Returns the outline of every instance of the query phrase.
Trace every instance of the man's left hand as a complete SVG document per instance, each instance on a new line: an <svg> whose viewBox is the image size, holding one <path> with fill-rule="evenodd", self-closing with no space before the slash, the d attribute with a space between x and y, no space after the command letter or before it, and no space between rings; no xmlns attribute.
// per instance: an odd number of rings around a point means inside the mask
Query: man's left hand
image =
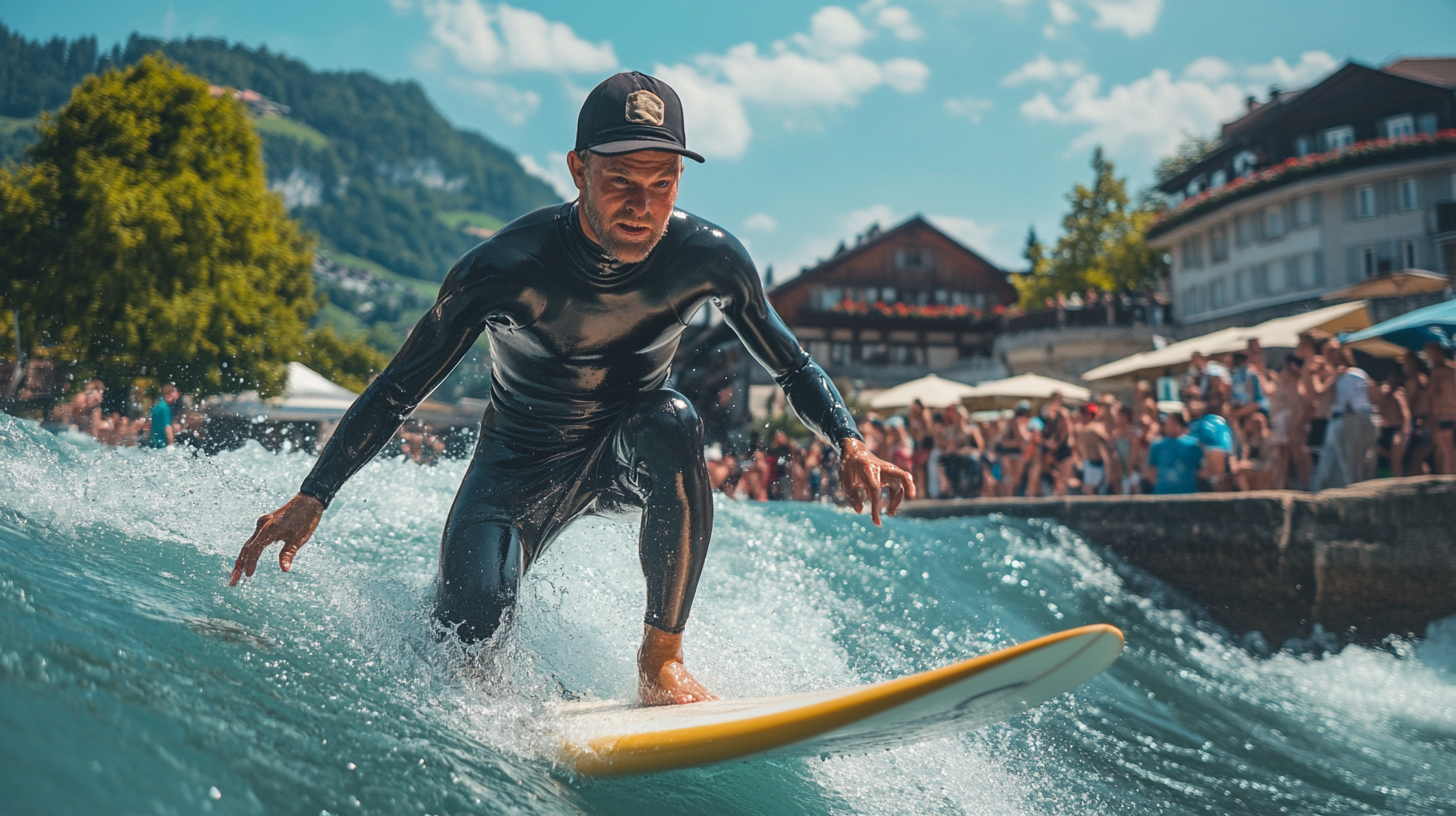
<svg viewBox="0 0 1456 816"><path fill-rule="evenodd" d="M863 512L865 502L870 504L872 521L880 526L882 509L887 515L895 515L902 501L916 496L916 488L910 474L870 453L861 440L850 437L841 441L841 487L857 512ZM884 496L884 491L889 493L888 503Z"/></svg>

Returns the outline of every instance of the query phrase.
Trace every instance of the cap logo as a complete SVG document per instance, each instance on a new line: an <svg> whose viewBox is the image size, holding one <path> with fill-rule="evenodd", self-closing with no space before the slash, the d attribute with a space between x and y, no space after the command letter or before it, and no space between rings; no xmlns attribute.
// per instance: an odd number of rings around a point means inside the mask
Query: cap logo
<svg viewBox="0 0 1456 816"><path fill-rule="evenodd" d="M662 99L650 91L644 90L637 90L628 95L626 99L626 119L629 123L662 126L665 119L665 107Z"/></svg>

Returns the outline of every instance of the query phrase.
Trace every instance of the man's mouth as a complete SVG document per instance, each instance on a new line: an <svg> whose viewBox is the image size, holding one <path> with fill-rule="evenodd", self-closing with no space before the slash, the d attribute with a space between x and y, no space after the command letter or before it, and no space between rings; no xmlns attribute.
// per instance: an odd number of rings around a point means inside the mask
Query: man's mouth
<svg viewBox="0 0 1456 816"><path fill-rule="evenodd" d="M650 227L646 226L641 226L623 223L618 223L615 227L630 237L641 237L650 234Z"/></svg>

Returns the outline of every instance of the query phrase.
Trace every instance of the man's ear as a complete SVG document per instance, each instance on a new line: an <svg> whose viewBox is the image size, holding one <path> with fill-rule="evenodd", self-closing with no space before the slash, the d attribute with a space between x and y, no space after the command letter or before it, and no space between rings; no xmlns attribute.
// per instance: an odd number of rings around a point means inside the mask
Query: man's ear
<svg viewBox="0 0 1456 816"><path fill-rule="evenodd" d="M568 168L574 183L579 192L584 192L586 184L585 177L586 168L585 163L579 154L574 151L568 151L567 156Z"/></svg>

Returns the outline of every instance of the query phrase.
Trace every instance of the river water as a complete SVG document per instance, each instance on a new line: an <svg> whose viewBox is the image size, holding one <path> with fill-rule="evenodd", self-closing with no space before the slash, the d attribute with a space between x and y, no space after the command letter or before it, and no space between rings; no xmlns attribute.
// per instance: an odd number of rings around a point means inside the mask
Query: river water
<svg viewBox="0 0 1456 816"><path fill-rule="evenodd" d="M59 814L654 814L968 813L973 814L1427 814L1456 812L1456 619L1435 624L1421 641L1331 651L1312 644L1257 658L1148 577L1116 566L1063 526L1007 519L890 520L883 529L831 506L719 502L714 544L689 630L687 663L712 689L732 697L820 689L901 676L1077 625L1106 621L1123 628L1129 646L1117 664L1093 682L1010 722L951 739L861 757L749 761L611 782L575 779L541 758L543 710L561 689L604 698L630 695L643 594L630 519L584 520L566 533L529 575L516 625L498 647L476 655L433 637L426 613L440 531L465 463L423 468L399 460L370 463L344 490L289 575L267 560L246 587L224 586L233 559L257 516L291 495L312 462L305 454L270 454L255 445L207 459L176 451L103 450L79 437L50 435L28 422L0 416L0 812Z"/></svg>

